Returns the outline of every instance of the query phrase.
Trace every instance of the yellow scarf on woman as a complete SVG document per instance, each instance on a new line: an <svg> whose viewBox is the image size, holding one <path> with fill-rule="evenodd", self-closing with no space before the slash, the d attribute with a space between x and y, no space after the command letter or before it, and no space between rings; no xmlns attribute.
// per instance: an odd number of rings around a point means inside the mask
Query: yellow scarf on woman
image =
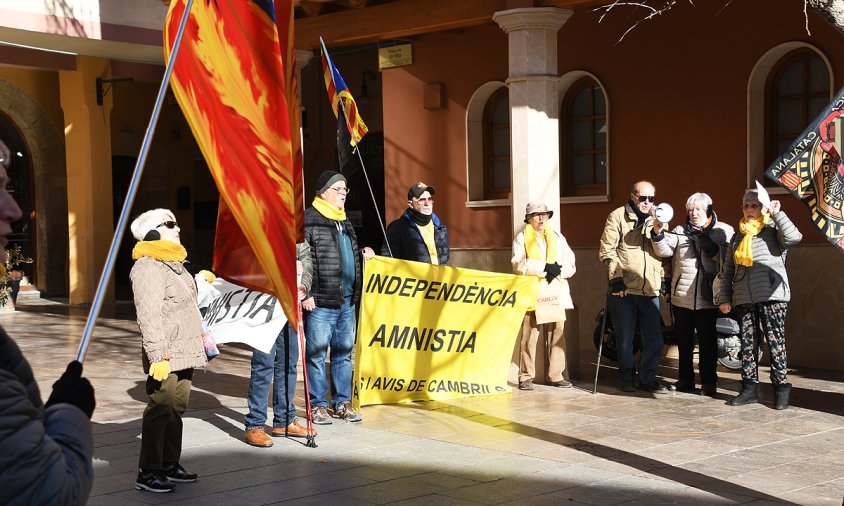
<svg viewBox="0 0 844 506"><path fill-rule="evenodd" d="M769 222L769 214L764 214L758 218L749 222L743 219L739 222L739 230L744 236L735 251L734 256L736 264L748 267L753 266L752 247L752 238L759 234Z"/></svg>
<svg viewBox="0 0 844 506"><path fill-rule="evenodd" d="M532 225L529 223L525 225L524 231L525 245L528 258L533 259L542 260L541 251L537 239L537 234ZM556 236L551 227L546 224L542 234L546 244L546 248L545 263L556 263Z"/></svg>
<svg viewBox="0 0 844 506"><path fill-rule="evenodd" d="M181 262L185 260L187 255L185 248L180 244L165 240L157 240L153 241L139 241L133 249L132 254L133 260L137 260L142 257L146 256L163 261L174 261Z"/></svg>
<svg viewBox="0 0 844 506"><path fill-rule="evenodd" d="M312 202L312 206L323 216L334 221L344 221L347 219L345 209L338 209L320 197L316 197Z"/></svg>

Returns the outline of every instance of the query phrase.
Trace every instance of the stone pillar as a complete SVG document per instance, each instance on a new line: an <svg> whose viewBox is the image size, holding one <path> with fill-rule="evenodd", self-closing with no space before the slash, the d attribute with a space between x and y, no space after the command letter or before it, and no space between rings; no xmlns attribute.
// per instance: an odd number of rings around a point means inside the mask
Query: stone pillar
<svg viewBox="0 0 844 506"><path fill-rule="evenodd" d="M74 304L92 303L114 233L113 219L112 160L110 120L113 94L105 95L102 106L97 104L96 78L111 78L110 60L79 56L74 71L60 71L60 95L65 124L65 144L67 171L67 188L69 239L69 303ZM113 302L113 279L109 286L109 295L103 302Z"/></svg>
<svg viewBox="0 0 844 506"><path fill-rule="evenodd" d="M555 8L520 8L496 12L492 19L508 34L509 46L509 76L506 82L509 88L511 140L511 163L512 221L514 235L523 225L524 212L527 202L534 200L544 201L554 213L551 223L556 230L560 229L559 129L558 120L559 112L557 62L557 33L574 11Z"/></svg>

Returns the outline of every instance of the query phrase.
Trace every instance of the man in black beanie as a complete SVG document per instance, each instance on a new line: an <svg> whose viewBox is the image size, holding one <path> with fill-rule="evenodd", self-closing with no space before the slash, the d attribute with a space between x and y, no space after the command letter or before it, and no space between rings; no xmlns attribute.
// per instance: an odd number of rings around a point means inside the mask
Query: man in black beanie
<svg viewBox="0 0 844 506"><path fill-rule="evenodd" d="M429 263L437 265L447 265L450 255L448 232L445 226L437 215L433 213L433 196L435 192L435 188L422 182L416 182L409 190L407 196L407 208L400 217L389 224L386 233L388 242L382 248L381 255L407 260Z"/></svg>
<svg viewBox="0 0 844 506"><path fill-rule="evenodd" d="M346 178L337 171L324 171L317 179L316 196L312 204L305 212L305 240L311 247L313 266L313 278L309 297L303 301L307 359L306 370L309 381L313 423L324 425L332 423L328 400L329 386L325 371L325 360L329 346L331 351L330 367L332 412L334 416L349 422L359 422L363 417L353 409L351 402L352 375L353 371L351 355L355 340L356 324L355 307L360 297L362 281L362 267L355 232L345 213L345 201L349 191ZM371 258L375 253L366 246L362 251L365 258Z"/></svg>

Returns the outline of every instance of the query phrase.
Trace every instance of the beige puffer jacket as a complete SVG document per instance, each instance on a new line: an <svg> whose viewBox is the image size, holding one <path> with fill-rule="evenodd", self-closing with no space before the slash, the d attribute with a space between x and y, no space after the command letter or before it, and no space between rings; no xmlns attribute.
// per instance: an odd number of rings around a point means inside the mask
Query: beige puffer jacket
<svg viewBox="0 0 844 506"><path fill-rule="evenodd" d="M599 258L606 265L609 281L618 278L623 278L627 294L653 296L659 295L663 277L667 275L668 270L655 252L650 239L652 226L648 220L643 227L636 227L637 217L629 203L613 211L608 217L599 245Z"/></svg>
<svg viewBox="0 0 844 506"><path fill-rule="evenodd" d="M181 262L169 261L161 261L145 255L136 261L130 273L138 322L142 336L144 371L148 373L149 362L155 362L170 356L170 370L174 372L191 368L205 366L207 362L201 336L202 328L201 318L197 305L197 297L196 286L193 278Z"/></svg>

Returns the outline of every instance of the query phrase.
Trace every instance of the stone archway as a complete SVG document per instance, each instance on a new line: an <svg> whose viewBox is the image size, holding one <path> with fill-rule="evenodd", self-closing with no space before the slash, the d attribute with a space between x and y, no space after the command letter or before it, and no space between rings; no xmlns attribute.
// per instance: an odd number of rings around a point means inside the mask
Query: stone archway
<svg viewBox="0 0 844 506"><path fill-rule="evenodd" d="M0 80L0 110L16 125L29 148L34 182L34 207L36 215L36 226L35 235L38 246L38 253L34 264L38 281L38 288L44 297L67 294L68 235L67 184L64 136L53 124L41 105L22 90L8 81Z"/></svg>

